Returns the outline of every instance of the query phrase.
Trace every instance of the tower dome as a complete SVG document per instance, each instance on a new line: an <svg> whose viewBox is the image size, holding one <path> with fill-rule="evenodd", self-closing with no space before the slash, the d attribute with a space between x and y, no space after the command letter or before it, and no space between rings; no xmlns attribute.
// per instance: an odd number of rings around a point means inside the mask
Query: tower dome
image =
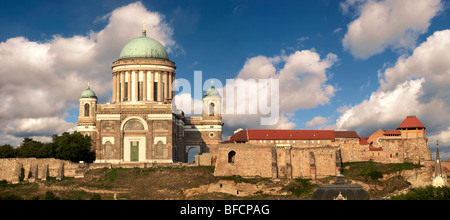
<svg viewBox="0 0 450 220"><path fill-rule="evenodd" d="M203 97L203 98L207 97L214 98L221 98L219 91L215 89L216 88L212 85L210 89L208 89Z"/></svg>
<svg viewBox="0 0 450 220"><path fill-rule="evenodd" d="M97 99L97 97L94 91L90 89L90 85L88 85L88 88L84 91L82 92L81 97L82 98L93 98Z"/></svg>
<svg viewBox="0 0 450 220"><path fill-rule="evenodd" d="M143 31L142 36L134 39L127 43L123 48L120 54L119 60L142 59L152 59L169 60L168 54L166 50L162 44L156 40L152 38L146 36L146 32Z"/></svg>

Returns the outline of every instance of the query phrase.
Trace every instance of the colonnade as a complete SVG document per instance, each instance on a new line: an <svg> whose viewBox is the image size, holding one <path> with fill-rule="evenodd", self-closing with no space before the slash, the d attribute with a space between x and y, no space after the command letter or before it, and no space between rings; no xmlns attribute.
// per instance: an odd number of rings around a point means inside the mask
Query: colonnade
<svg viewBox="0 0 450 220"><path fill-rule="evenodd" d="M174 94L172 91L172 85L175 79L175 71L145 70L126 70L124 71L119 71L113 72L113 103L130 102L162 102L168 99L173 99Z"/></svg>

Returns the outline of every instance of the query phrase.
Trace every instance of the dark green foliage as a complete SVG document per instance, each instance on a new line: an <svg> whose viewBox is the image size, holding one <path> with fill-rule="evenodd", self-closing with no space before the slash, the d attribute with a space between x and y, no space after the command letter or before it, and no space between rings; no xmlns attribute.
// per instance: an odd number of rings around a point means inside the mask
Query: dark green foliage
<svg viewBox="0 0 450 220"><path fill-rule="evenodd" d="M25 176L25 171L23 167L22 166L19 178L19 181L22 182L24 180Z"/></svg>
<svg viewBox="0 0 450 220"><path fill-rule="evenodd" d="M94 161L95 157L94 152L91 151L91 146L92 140L90 136L85 136L78 132L74 132L72 135L66 132L61 135L62 136L53 135L53 142L57 148L55 150L56 154L56 158L65 160L69 160L77 163L81 161L84 161L89 163Z"/></svg>
<svg viewBox="0 0 450 220"><path fill-rule="evenodd" d="M92 141L91 137L82 135L81 133L75 132L72 134L65 132L61 136L55 135L52 136L54 142L48 143L42 143L29 138L25 138L21 146L16 149L14 149L9 145L0 146L0 158L11 158L15 157L22 158L53 158L72 161L77 163L80 161L84 161L88 163L93 162L95 158L95 154L91 150L91 145Z"/></svg>
<svg viewBox="0 0 450 220"><path fill-rule="evenodd" d="M298 197L305 196L309 194L312 194L313 190L318 186L315 184L311 184L310 179L306 179L298 178L297 179L288 185L285 189L291 192L292 192L292 194Z"/></svg>
<svg viewBox="0 0 450 220"><path fill-rule="evenodd" d="M60 198L54 195L55 194L50 191L47 191L45 194L44 200L60 200Z"/></svg>
<svg viewBox="0 0 450 220"><path fill-rule="evenodd" d="M0 146L0 158L14 158L15 156L15 152L14 148L10 145L7 144L5 145Z"/></svg>
<svg viewBox="0 0 450 220"><path fill-rule="evenodd" d="M367 173L367 176L371 178L373 180L375 180L383 178L383 174L379 171L375 170L373 171L369 171L371 172Z"/></svg>
<svg viewBox="0 0 450 220"><path fill-rule="evenodd" d="M45 144L38 141L36 141L30 138L24 138L24 140L21 146L16 149L16 156L20 158L47 158L53 156L52 153L52 149L51 151L52 146L49 144Z"/></svg>
<svg viewBox="0 0 450 220"><path fill-rule="evenodd" d="M447 186L443 187L439 187L427 186L425 187L421 187L415 188L411 191L405 194L400 195L391 197L392 200L450 200L450 187Z"/></svg>

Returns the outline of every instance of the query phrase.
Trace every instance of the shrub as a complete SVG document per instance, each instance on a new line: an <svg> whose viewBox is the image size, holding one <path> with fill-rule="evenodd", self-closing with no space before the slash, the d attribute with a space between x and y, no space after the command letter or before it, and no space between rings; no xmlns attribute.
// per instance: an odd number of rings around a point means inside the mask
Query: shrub
<svg viewBox="0 0 450 220"><path fill-rule="evenodd" d="M55 196L54 193L50 192L52 191L47 191L45 194L44 200L60 200L60 198Z"/></svg>
<svg viewBox="0 0 450 220"><path fill-rule="evenodd" d="M391 196L392 201L393 200L450 200L450 187L447 186L443 187L439 187L428 186L424 187L420 187L412 189L412 191L408 192L408 193L395 196Z"/></svg>
<svg viewBox="0 0 450 220"><path fill-rule="evenodd" d="M375 170L373 171L372 171L368 173L367 172L367 176L368 176L373 180L377 180L383 178L383 174L379 171Z"/></svg>

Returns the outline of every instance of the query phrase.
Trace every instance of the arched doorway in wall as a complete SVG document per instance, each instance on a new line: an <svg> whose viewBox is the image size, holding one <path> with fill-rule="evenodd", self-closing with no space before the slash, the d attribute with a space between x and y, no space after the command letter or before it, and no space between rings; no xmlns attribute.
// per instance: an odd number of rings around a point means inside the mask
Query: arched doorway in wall
<svg viewBox="0 0 450 220"><path fill-rule="evenodd" d="M123 140L123 161L128 162L142 162L146 160L146 132L148 129L144 120L135 116L124 121L122 125L123 135L124 135Z"/></svg>
<svg viewBox="0 0 450 220"><path fill-rule="evenodd" d="M187 157L188 161L186 162L190 163L194 163L195 161L195 156L197 155L201 155L201 153L200 146L187 146L186 149Z"/></svg>

